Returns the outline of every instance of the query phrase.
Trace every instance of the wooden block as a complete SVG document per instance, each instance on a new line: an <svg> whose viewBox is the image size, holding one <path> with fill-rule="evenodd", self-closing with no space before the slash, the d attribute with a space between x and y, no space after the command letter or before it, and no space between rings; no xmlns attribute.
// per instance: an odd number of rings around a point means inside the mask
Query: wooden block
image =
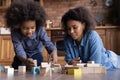
<svg viewBox="0 0 120 80"><path fill-rule="evenodd" d="M64 67L67 69L79 69L79 66L68 65Z"/></svg>
<svg viewBox="0 0 120 80"><path fill-rule="evenodd" d="M51 77L52 75L52 71L51 64L50 62L46 68L46 71L44 75L45 76Z"/></svg>
<svg viewBox="0 0 120 80"><path fill-rule="evenodd" d="M93 61L88 61L87 63L91 64L95 64L95 62Z"/></svg>
<svg viewBox="0 0 120 80"><path fill-rule="evenodd" d="M77 66L79 67L83 67L87 64L83 63L78 63Z"/></svg>
<svg viewBox="0 0 120 80"><path fill-rule="evenodd" d="M94 73L102 73L106 74L106 68L104 67L94 67Z"/></svg>
<svg viewBox="0 0 120 80"><path fill-rule="evenodd" d="M35 65L36 68L37 66L37 60L33 60Z"/></svg>
<svg viewBox="0 0 120 80"><path fill-rule="evenodd" d="M44 75L44 76L51 77L52 75L52 69L50 67L48 70L48 67Z"/></svg>
<svg viewBox="0 0 120 80"><path fill-rule="evenodd" d="M82 75L82 70L80 69L74 69L74 79L76 80L80 80L80 79Z"/></svg>
<svg viewBox="0 0 120 80"><path fill-rule="evenodd" d="M54 64L54 67L61 67L61 65L59 64Z"/></svg>
<svg viewBox="0 0 120 80"><path fill-rule="evenodd" d="M68 73L66 74L73 75L74 73L74 69L68 69Z"/></svg>
<svg viewBox="0 0 120 80"><path fill-rule="evenodd" d="M61 72L62 69L60 64L54 64L53 69L54 67L54 72L57 73Z"/></svg>
<svg viewBox="0 0 120 80"><path fill-rule="evenodd" d="M11 67L9 66L4 66L4 72L8 73L7 72L7 69Z"/></svg>
<svg viewBox="0 0 120 80"><path fill-rule="evenodd" d="M105 67L101 67L101 73L107 74L106 73L106 68Z"/></svg>
<svg viewBox="0 0 120 80"><path fill-rule="evenodd" d="M82 72L83 74L86 73L93 73L93 68L89 67L81 67Z"/></svg>
<svg viewBox="0 0 120 80"><path fill-rule="evenodd" d="M26 73L26 66L18 66L18 72L21 73Z"/></svg>
<svg viewBox="0 0 120 80"><path fill-rule="evenodd" d="M87 67L100 67L100 64L91 64L87 63L86 66Z"/></svg>
<svg viewBox="0 0 120 80"><path fill-rule="evenodd" d="M41 62L41 67L44 68L45 68L49 65L48 62Z"/></svg>
<svg viewBox="0 0 120 80"><path fill-rule="evenodd" d="M6 72L7 70L7 76L13 76L14 74L14 68L7 68Z"/></svg>
<svg viewBox="0 0 120 80"><path fill-rule="evenodd" d="M68 74L70 75L74 75L74 77L76 77L81 76L82 72L81 69L68 69Z"/></svg>
<svg viewBox="0 0 120 80"><path fill-rule="evenodd" d="M78 61L81 63L82 63L82 60Z"/></svg>
<svg viewBox="0 0 120 80"><path fill-rule="evenodd" d="M40 74L43 74L41 75L45 74L46 70L46 68L42 68L41 66L40 70Z"/></svg>
<svg viewBox="0 0 120 80"><path fill-rule="evenodd" d="M36 75L39 74L40 74L40 66L36 67L32 67L32 72L31 70L32 74Z"/></svg>
<svg viewBox="0 0 120 80"><path fill-rule="evenodd" d="M83 74L90 73L101 73L105 74L106 72L106 68L104 67L81 67L82 72Z"/></svg>

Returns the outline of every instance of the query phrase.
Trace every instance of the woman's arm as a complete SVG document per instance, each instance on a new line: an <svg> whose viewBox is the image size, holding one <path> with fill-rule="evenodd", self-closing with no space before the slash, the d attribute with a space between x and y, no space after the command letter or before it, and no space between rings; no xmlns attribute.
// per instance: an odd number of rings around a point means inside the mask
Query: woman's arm
<svg viewBox="0 0 120 80"><path fill-rule="evenodd" d="M65 53L65 59L68 64L72 65L73 64L80 63L80 57L79 56L77 57L74 55L76 54L73 49L75 48L70 44L72 44L72 40L71 42L70 40L67 36L64 41Z"/></svg>

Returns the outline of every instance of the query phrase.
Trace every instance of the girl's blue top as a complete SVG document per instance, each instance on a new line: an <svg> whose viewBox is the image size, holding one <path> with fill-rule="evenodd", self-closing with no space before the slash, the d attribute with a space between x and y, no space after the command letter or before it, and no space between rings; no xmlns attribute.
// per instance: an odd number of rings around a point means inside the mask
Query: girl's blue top
<svg viewBox="0 0 120 80"><path fill-rule="evenodd" d="M28 55L30 57L35 54L38 53L42 53L43 51L43 47L44 45L47 50L49 54L50 53L55 49L56 49L56 48L50 40L48 36L47 37L47 32L42 28L38 28L40 29L37 29L35 33L34 33L32 37L29 38L24 36L20 31L21 30L17 30L11 33L12 40L16 56L25 56L26 57Z"/></svg>

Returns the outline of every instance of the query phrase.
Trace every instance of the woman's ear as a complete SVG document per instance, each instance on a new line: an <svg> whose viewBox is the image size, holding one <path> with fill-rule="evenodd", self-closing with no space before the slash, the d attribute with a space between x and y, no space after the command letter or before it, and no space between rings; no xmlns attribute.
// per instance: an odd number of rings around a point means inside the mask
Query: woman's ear
<svg viewBox="0 0 120 80"><path fill-rule="evenodd" d="M86 24L84 23L82 23L83 31L85 28Z"/></svg>

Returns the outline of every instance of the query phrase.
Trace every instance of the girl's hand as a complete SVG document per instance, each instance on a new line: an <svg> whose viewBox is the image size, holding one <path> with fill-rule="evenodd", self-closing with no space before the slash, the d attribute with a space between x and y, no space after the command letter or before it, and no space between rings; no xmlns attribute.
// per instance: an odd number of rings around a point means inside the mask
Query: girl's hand
<svg viewBox="0 0 120 80"><path fill-rule="evenodd" d="M27 60L26 58L26 64L28 69L30 69L35 66L34 61L32 58L28 58Z"/></svg>
<svg viewBox="0 0 120 80"><path fill-rule="evenodd" d="M50 56L49 58L49 62L51 62L51 60L53 64L56 63L57 63L57 50L53 50L53 51Z"/></svg>

